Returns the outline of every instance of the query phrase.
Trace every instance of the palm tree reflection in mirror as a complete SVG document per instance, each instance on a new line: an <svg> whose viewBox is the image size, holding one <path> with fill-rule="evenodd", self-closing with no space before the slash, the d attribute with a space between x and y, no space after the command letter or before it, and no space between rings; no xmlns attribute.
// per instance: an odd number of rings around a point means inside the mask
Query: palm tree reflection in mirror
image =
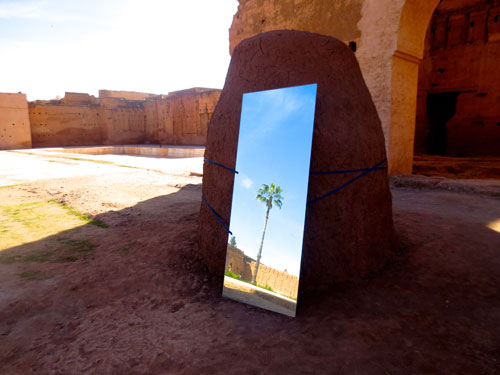
<svg viewBox="0 0 500 375"><path fill-rule="evenodd" d="M270 211L274 205L281 209L283 202L284 198L281 194L283 191L280 186L276 186L273 182L270 185L262 184L262 186L257 192L256 199L262 202L266 205L266 213L264 227L258 253L254 271L252 277L251 284L256 285L257 274L259 269L263 246Z"/></svg>

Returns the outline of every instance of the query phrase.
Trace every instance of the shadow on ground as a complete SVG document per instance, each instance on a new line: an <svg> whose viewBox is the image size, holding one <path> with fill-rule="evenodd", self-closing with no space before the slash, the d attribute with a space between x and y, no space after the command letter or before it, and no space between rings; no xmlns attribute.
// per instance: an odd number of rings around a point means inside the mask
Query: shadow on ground
<svg viewBox="0 0 500 375"><path fill-rule="evenodd" d="M486 226L487 221L500 219L499 199L444 192L417 192L406 189L393 189L395 225L401 239L401 253L380 272L356 283L340 285L328 293L299 296L297 318L291 318L226 299L221 297L223 277L210 276L195 255L196 235L201 186L188 185L176 193L155 198L123 210L102 215L98 219L110 225L108 229L85 227L88 232L67 231L56 236L90 241L96 247L70 262L16 262L0 265L0 373L5 374L39 373L44 374L234 374L481 374L498 374L500 370L500 234ZM51 238L3 251L9 256L24 256ZM20 278L21 272L36 272L50 277Z"/></svg>

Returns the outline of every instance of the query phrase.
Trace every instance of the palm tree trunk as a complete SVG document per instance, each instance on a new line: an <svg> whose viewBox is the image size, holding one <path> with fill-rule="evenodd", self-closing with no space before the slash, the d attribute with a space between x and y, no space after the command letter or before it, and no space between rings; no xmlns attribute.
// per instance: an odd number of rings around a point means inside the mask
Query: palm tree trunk
<svg viewBox="0 0 500 375"><path fill-rule="evenodd" d="M256 261L255 269L253 274L251 283L256 286L256 281L258 270L260 265L260 261L262 252L265 234L271 205L269 203L267 209L266 213L265 222L263 232L259 249Z"/></svg>

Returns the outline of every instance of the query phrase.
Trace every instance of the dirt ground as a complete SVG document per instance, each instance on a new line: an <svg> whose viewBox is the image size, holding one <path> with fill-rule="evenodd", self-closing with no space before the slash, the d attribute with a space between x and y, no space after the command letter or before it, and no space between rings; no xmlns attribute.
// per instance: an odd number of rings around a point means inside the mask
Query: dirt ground
<svg viewBox="0 0 500 375"><path fill-rule="evenodd" d="M68 177L56 177L0 188L0 207L55 200L107 224L107 228L84 223L35 241L3 250L1 255L15 261L0 263L0 374L370 374L393 375L442 374L500 374L500 195L485 193L458 192L419 181L418 187L401 179L392 189L394 219L400 243L398 255L381 271L354 283L339 285L328 293L299 296L297 318L290 318L221 297L223 277L208 275L195 255L197 222L201 190L201 177L94 163L97 171ZM77 255L69 261L56 261L56 255L34 259L29 256L56 243ZM72 160L66 167L76 170L89 167L93 162ZM90 241L92 248L70 250L75 241ZM21 158L38 158L40 168L50 163L32 154ZM0 181L3 163L0 154ZM49 165L66 161L54 160Z"/></svg>

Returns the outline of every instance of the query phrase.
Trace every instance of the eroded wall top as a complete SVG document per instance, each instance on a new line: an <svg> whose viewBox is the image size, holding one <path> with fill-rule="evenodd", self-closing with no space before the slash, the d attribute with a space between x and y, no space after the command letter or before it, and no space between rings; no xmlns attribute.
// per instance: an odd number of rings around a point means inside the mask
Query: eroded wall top
<svg viewBox="0 0 500 375"><path fill-rule="evenodd" d="M242 40L262 32L281 29L290 29L314 32L320 34L332 36L345 42L358 41L361 35L357 25L361 17L362 4L364 0L339 0L335 1L313 0L239 0L238 12L234 15L232 25L230 29L230 54Z"/></svg>

